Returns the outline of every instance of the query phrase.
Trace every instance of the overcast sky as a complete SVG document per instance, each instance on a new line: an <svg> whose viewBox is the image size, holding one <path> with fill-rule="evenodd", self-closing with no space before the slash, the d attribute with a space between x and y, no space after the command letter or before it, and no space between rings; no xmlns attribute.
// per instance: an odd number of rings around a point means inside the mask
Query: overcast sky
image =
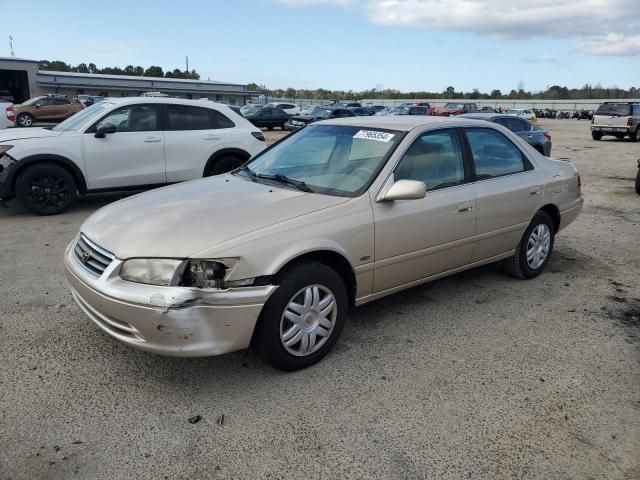
<svg viewBox="0 0 640 480"><path fill-rule="evenodd" d="M580 87L587 83L626 88L640 86L640 0L244 0L174 1L112 0L101 2L0 0L0 56L9 56L8 35L13 35L16 56L35 59L59 59L73 64L95 62L98 66L159 65L166 69L184 68L185 54L204 79L237 82L254 82L273 87L348 89L358 90L379 87L407 90L441 91L451 84L458 90L512 90L522 80L527 90L539 90L553 84Z"/></svg>

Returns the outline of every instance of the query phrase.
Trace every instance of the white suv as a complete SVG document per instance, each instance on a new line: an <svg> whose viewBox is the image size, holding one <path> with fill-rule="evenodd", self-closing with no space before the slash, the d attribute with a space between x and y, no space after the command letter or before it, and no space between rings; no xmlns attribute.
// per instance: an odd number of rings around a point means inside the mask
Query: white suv
<svg viewBox="0 0 640 480"><path fill-rule="evenodd" d="M50 130L40 128L14 129L0 133L0 203L16 197L32 212L43 215L60 213L70 205L76 195L109 190L135 190L184 181L227 172L241 165L266 147L264 136L259 129L224 105L202 101L161 98L125 98L105 100L81 111Z"/></svg>

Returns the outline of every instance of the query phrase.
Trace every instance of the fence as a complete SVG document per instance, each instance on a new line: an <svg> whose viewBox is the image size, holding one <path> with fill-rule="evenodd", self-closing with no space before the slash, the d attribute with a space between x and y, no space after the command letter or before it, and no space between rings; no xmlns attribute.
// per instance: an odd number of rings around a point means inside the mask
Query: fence
<svg viewBox="0 0 640 480"><path fill-rule="evenodd" d="M601 104L605 102L640 102L640 99L602 99L568 100L517 100L513 99L505 100L495 100L483 99L479 100L457 99L416 99L412 100L408 99L358 99L350 101L357 101L364 105L381 105L393 107L403 103L415 101L429 102L431 106L442 106L448 102L473 102L480 106L489 106L495 108L509 109L510 108L533 109L549 109L563 111L590 110L595 110ZM261 96L260 102L269 103L292 103L300 106L307 105L329 105L334 102L328 100L289 98L278 98L265 96Z"/></svg>

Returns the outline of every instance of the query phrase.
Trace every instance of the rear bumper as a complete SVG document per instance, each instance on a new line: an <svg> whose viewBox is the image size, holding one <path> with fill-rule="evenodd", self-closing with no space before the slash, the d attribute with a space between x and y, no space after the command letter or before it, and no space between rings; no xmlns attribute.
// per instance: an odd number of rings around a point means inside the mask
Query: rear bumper
<svg viewBox="0 0 640 480"><path fill-rule="evenodd" d="M560 212L560 225L558 231L563 229L574 221L582 210L584 201L583 197L579 197L568 206L565 210Z"/></svg>
<svg viewBox="0 0 640 480"><path fill-rule="evenodd" d="M256 322L264 305L277 286L252 287L222 290L175 287L163 287L126 282L118 277L122 261L115 259L99 278L84 269L72 253L75 239L66 250L64 260L66 275L71 287L73 298L88 317L101 329L121 342L138 349L163 355L188 357L217 355L249 347Z"/></svg>
<svg viewBox="0 0 640 480"><path fill-rule="evenodd" d="M619 126L591 125L591 132L614 133L623 133L628 134L633 131L633 127L623 126Z"/></svg>

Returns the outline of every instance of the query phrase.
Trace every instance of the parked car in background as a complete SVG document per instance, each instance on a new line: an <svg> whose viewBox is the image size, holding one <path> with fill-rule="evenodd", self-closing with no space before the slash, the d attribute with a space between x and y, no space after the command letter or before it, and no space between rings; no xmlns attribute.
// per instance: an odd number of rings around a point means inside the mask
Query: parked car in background
<svg viewBox="0 0 640 480"><path fill-rule="evenodd" d="M300 115L307 115L311 113L317 106L315 105L306 105L302 107L301 108Z"/></svg>
<svg viewBox="0 0 640 480"><path fill-rule="evenodd" d="M389 108L383 105L368 105L363 108L366 108L368 110L374 115L383 110Z"/></svg>
<svg viewBox="0 0 640 480"><path fill-rule="evenodd" d="M279 108L266 106L252 113L245 114L244 117L257 127L262 128L267 128L271 130L277 126L283 130L285 129L285 124L291 116L291 115Z"/></svg>
<svg viewBox="0 0 640 480"><path fill-rule="evenodd" d="M572 116L572 118L579 120L591 120L593 117L594 112L590 110L586 110L582 109L582 110L575 111Z"/></svg>
<svg viewBox="0 0 640 480"><path fill-rule="evenodd" d="M593 115L591 122L591 132L593 140L599 140L606 135L611 135L621 139L628 135L632 142L640 142L640 102L606 102L600 105Z"/></svg>
<svg viewBox="0 0 640 480"><path fill-rule="evenodd" d="M459 115L465 113L474 113L477 109L477 104L473 103L461 102L448 102L442 107L432 107L429 114L433 116L450 116Z"/></svg>
<svg viewBox="0 0 640 480"><path fill-rule="evenodd" d="M83 102L82 102L85 107L89 106L102 101L106 98L102 96L90 96Z"/></svg>
<svg viewBox="0 0 640 480"><path fill-rule="evenodd" d="M479 106L476 111L480 113L496 113L496 111L493 107L484 105L486 106Z"/></svg>
<svg viewBox="0 0 640 480"><path fill-rule="evenodd" d="M400 106L393 109L387 114L393 116L400 115L429 115L429 107L423 106L412 106L406 105L404 106Z"/></svg>
<svg viewBox="0 0 640 480"><path fill-rule="evenodd" d="M429 102L417 101L412 101L410 102L406 102L402 103L399 105L397 106L421 106L425 107L430 108L430 104Z"/></svg>
<svg viewBox="0 0 640 480"><path fill-rule="evenodd" d="M270 106L272 107L281 109L290 115L296 115L300 114L301 110L300 109L297 105L289 103L271 103L264 105L266 106Z"/></svg>
<svg viewBox="0 0 640 480"><path fill-rule="evenodd" d="M241 112L241 107L234 105L227 105L229 108L237 114L241 116L243 116Z"/></svg>
<svg viewBox="0 0 640 480"><path fill-rule="evenodd" d="M528 143L540 153L545 156L550 157L552 147L551 136L549 132L534 125L527 119L513 115L489 113L473 113L460 115L459 117L487 121L501 125L517 135Z"/></svg>
<svg viewBox="0 0 640 480"><path fill-rule="evenodd" d="M0 133L0 203L16 197L30 212L43 215L57 214L68 208L77 195L108 190L136 190L194 179L226 172L241 165L254 155L265 148L265 138L261 131L226 106L212 102L156 97L131 97L104 101L87 108L51 129L37 128L7 130Z"/></svg>
<svg viewBox="0 0 640 480"><path fill-rule="evenodd" d="M386 106L382 109L378 110L375 114L377 116L387 116L393 109L392 107Z"/></svg>
<svg viewBox="0 0 640 480"><path fill-rule="evenodd" d="M13 103L10 102L0 101L0 130L6 128L15 126L15 111Z"/></svg>
<svg viewBox="0 0 640 480"><path fill-rule="evenodd" d="M510 115L521 117L528 120L532 120L536 119L536 115L535 114L532 110L528 109L507 109L503 114Z"/></svg>
<svg viewBox="0 0 640 480"><path fill-rule="evenodd" d="M246 104L240 108L240 111L243 116L246 114L250 114L254 113L264 107L264 105L262 104Z"/></svg>
<svg viewBox="0 0 640 480"><path fill-rule="evenodd" d="M84 105L77 100L62 96L46 95L33 98L15 107L16 124L20 127L31 127L36 121L61 121L66 119L83 109Z"/></svg>
<svg viewBox="0 0 640 480"><path fill-rule="evenodd" d="M318 362L334 347L351 308L399 291L478 266L501 261L509 274L527 280L542 274L552 255L555 236L579 216L583 203L578 172L571 162L547 159L531 150L521 139L495 124L466 119L437 120L424 116L401 117L361 117L320 122L287 137L233 173L142 194L106 206L86 219L64 253L65 271L76 303L100 329L128 346L161 354L187 357L218 355L252 346L270 364L281 370L299 370ZM400 349L404 340L393 338Z"/></svg>
<svg viewBox="0 0 640 480"><path fill-rule="evenodd" d="M357 116L371 116L372 114L368 109L361 107L350 107L349 110L350 110Z"/></svg>
<svg viewBox="0 0 640 480"><path fill-rule="evenodd" d="M332 105L333 107L352 108L360 108L362 107L361 103L357 102L351 102L339 101L341 102L337 102Z"/></svg>
<svg viewBox="0 0 640 480"><path fill-rule="evenodd" d="M291 131L297 130L311 123L321 120L336 118L340 118L355 117L356 115L349 109L341 107L329 106L331 107L316 107L312 113L308 115L291 116L285 124L285 129Z"/></svg>

